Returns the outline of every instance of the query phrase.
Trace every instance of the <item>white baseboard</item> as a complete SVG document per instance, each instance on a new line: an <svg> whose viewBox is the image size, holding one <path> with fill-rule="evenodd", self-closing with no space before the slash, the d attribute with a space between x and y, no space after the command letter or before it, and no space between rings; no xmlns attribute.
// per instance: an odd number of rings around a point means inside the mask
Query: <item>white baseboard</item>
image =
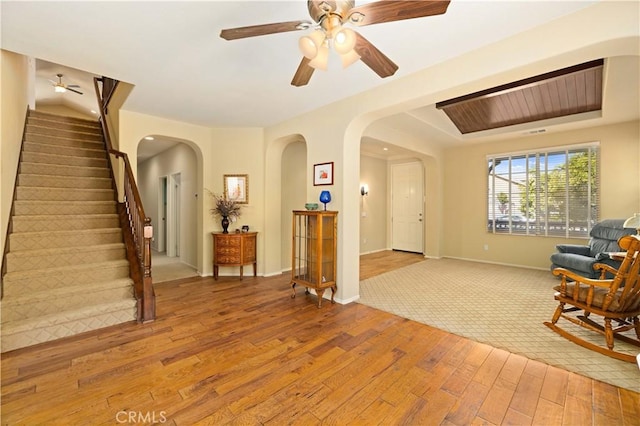
<svg viewBox="0 0 640 426"><path fill-rule="evenodd" d="M360 253L360 256L365 255L381 252L390 250L392 249L385 248L381 248L383 249L374 250Z"/></svg>
<svg viewBox="0 0 640 426"><path fill-rule="evenodd" d="M347 299L337 299L339 298L334 299L336 302L344 305L355 302L360 299L360 295L357 295Z"/></svg>
<svg viewBox="0 0 640 426"><path fill-rule="evenodd" d="M466 261L480 263L497 265L502 266L506 266L523 268L527 269L540 270L545 271L549 269L547 268L538 267L534 267L527 265L513 264L501 262L486 261L482 260L466 258L458 257L445 256L441 258L453 259Z"/></svg>

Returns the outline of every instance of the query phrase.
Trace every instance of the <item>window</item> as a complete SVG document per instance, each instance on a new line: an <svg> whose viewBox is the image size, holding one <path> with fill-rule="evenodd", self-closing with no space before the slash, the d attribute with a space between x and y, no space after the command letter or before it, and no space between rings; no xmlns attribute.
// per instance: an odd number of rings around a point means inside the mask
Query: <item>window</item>
<svg viewBox="0 0 640 426"><path fill-rule="evenodd" d="M548 150L523 153L502 154L488 157L488 231L494 233L500 233L568 237L588 237L592 226L598 221L599 211L599 164L598 143L555 148Z"/></svg>

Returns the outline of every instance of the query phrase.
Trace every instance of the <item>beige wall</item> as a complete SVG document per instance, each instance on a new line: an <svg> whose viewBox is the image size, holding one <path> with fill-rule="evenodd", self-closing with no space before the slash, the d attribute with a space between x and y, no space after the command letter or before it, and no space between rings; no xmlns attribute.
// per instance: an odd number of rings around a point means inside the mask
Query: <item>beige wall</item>
<svg viewBox="0 0 640 426"><path fill-rule="evenodd" d="M544 134L497 142L466 146L448 150L445 155L445 182L444 256L548 269L550 255L554 252L556 244L568 242L583 245L586 240L548 237L505 235L494 235L486 232L487 214L487 155L596 141L600 141L601 165L601 218L627 218L640 207L640 189L638 185L640 149L639 121L560 133ZM489 250L483 249L486 244Z"/></svg>
<svg viewBox="0 0 640 426"><path fill-rule="evenodd" d="M353 196L359 197L360 203L360 253L370 253L387 249L391 246L387 240L388 221L388 168L387 161L377 158L361 155L360 158L360 184L366 183L369 187L369 194L361 197L360 192Z"/></svg>
<svg viewBox="0 0 640 426"><path fill-rule="evenodd" d="M12 202L21 144L29 97L29 83L30 69L27 57L0 49L0 169L0 192L1 208L0 221L1 225L0 236L4 248L7 229Z"/></svg>
<svg viewBox="0 0 640 426"><path fill-rule="evenodd" d="M264 262L264 229L263 212L265 208L264 187L264 140L262 128L209 128L128 111L121 110L119 116L119 133L120 149L128 154L136 175L137 175L137 147L146 135L154 135L182 141L193 149L196 159L196 179L197 209L196 242L197 270L204 275L212 275L212 245L211 232L221 230L220 220L211 216L208 211L213 207L212 200L205 196L205 188L215 193L223 193L223 174L249 174L249 203L243 207L239 223L249 225L252 230L258 231L258 271L263 274ZM231 273L235 271L222 269L220 274ZM188 246L192 242L185 242Z"/></svg>
<svg viewBox="0 0 640 426"><path fill-rule="evenodd" d="M119 82L109 102L107 109L107 120L109 128L109 134L113 149L120 150L119 137L119 124L120 116L119 112L127 98L133 89L133 85L123 82Z"/></svg>

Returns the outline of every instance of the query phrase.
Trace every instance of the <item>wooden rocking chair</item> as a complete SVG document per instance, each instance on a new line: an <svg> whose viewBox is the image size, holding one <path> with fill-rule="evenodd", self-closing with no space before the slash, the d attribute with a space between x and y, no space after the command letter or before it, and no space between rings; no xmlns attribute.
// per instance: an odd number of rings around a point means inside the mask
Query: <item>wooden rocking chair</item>
<svg viewBox="0 0 640 426"><path fill-rule="evenodd" d="M561 284L555 287L555 300L560 302L553 315L551 322L543 323L554 331L571 341L587 348L620 360L635 362L636 356L614 350L614 338L640 347L640 281L639 277L640 261L640 236L629 235L619 238L618 243L626 253L619 269L603 264L596 264L593 268L601 271L600 279L589 279L562 268L553 269L554 275L561 277ZM555 324L561 318L605 336L606 348L583 339L570 333ZM635 328L636 338L619 334ZM589 316L604 317L604 327ZM584 316L569 316L567 312L584 311ZM606 271L615 275L613 279L604 279ZM615 321L615 328L611 324Z"/></svg>

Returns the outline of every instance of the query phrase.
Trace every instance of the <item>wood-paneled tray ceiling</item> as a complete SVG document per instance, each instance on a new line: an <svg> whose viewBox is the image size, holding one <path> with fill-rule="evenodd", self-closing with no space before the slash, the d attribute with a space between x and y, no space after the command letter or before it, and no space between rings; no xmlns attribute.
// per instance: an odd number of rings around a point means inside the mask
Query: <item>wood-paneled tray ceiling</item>
<svg viewBox="0 0 640 426"><path fill-rule="evenodd" d="M602 103L602 74L604 59L599 59L477 92L437 103L436 108L443 110L459 130L463 134L560 117L581 113L600 110Z"/></svg>

